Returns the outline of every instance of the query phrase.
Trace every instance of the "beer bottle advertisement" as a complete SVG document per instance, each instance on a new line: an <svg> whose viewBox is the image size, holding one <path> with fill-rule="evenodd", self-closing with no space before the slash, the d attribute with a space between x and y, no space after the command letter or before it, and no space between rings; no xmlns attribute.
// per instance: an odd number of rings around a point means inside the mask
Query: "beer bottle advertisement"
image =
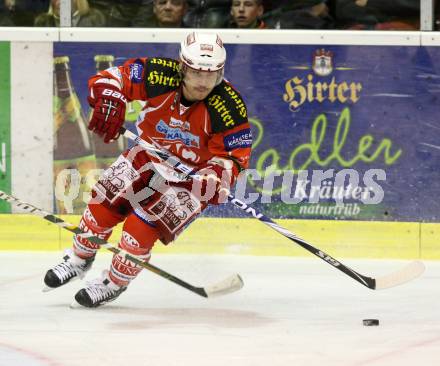
<svg viewBox="0 0 440 366"><path fill-rule="evenodd" d="M90 189L86 178L88 173L96 167L93 149L85 117L77 95L73 87L68 56L54 57L54 153L54 166L55 204L57 213L80 214L86 206L87 198L86 194Z"/></svg>

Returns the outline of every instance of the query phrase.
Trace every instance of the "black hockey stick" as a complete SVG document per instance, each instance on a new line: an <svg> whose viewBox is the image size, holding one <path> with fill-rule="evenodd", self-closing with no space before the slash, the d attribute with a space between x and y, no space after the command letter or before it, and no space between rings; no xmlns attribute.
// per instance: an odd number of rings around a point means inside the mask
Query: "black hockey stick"
<svg viewBox="0 0 440 366"><path fill-rule="evenodd" d="M424 272L425 268L424 264L420 261L413 261L409 263L404 267L397 271L379 278L374 278L363 275L350 268L323 251L313 246L294 234L279 225L259 211L236 198L230 193L227 200L249 215L259 220L281 234L347 275L363 285L373 290L384 289L397 286L408 282L418 277ZM185 176L197 179L197 175L194 170L183 163L175 156L166 150L158 148L144 140L130 131L122 127L120 133L140 146L152 155L158 157L168 165L176 169Z"/></svg>
<svg viewBox="0 0 440 366"><path fill-rule="evenodd" d="M28 213L38 216L71 232L85 237L92 242L98 244L115 254L121 254L127 259L148 270L164 278L201 296L208 298L227 294L238 290L243 287L243 282L240 276L237 274L232 275L218 283L204 287L196 287L161 269L149 263L143 261L125 251L115 247L107 241L88 233L83 232L79 227L69 223L56 216L34 206L24 202L0 190L0 199L15 205Z"/></svg>

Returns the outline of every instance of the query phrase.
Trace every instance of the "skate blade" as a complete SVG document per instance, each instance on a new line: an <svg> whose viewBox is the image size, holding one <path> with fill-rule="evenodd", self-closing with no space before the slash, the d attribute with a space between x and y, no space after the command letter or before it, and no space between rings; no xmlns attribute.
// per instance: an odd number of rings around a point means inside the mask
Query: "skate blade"
<svg viewBox="0 0 440 366"><path fill-rule="evenodd" d="M56 289L61 287L69 283L71 283L77 280L81 280L84 279L85 275L84 273L82 276L77 276L70 279L69 281L64 284L57 287L53 287L53 288L46 285L45 284L41 292L49 292Z"/></svg>
<svg viewBox="0 0 440 366"><path fill-rule="evenodd" d="M46 285L42 288L42 292L44 293L49 292L56 289L57 288L54 288L50 287Z"/></svg>
<svg viewBox="0 0 440 366"><path fill-rule="evenodd" d="M71 309L84 309L87 307L85 307L80 304L75 300L69 305L70 310Z"/></svg>

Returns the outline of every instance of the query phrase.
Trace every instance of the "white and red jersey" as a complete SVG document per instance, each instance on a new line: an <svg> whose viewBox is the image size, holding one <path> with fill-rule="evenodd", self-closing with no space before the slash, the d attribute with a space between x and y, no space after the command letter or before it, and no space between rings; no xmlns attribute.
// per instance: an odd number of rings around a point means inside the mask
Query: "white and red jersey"
<svg viewBox="0 0 440 366"><path fill-rule="evenodd" d="M180 103L182 88L179 62L173 59L161 58L140 58L128 60L123 66L109 68L90 78L89 83L89 89L96 83L110 83L119 88L128 101L137 100L145 101L146 105L140 113L137 122L138 133L144 139L153 143L158 144L191 165L198 166L214 158L228 159L234 162L233 173L236 177L240 170L248 167L251 151L252 137L245 104L239 93L226 81L221 81L203 101L198 101L187 107Z"/></svg>

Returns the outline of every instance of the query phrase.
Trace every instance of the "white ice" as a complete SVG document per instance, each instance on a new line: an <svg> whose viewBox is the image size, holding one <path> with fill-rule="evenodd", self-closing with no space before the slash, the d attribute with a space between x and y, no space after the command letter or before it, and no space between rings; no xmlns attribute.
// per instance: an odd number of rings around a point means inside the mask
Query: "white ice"
<svg viewBox="0 0 440 366"><path fill-rule="evenodd" d="M133 365L166 366L358 366L370 365L427 366L440 364L440 262L425 262L427 268L422 277L400 287L379 291L369 290L317 258L303 258L196 255L153 255L152 263L197 286L205 286L237 272L244 278L245 286L239 292L210 300L200 297L150 272L144 271L114 303L94 310L68 308L75 293L82 285L80 280L48 293L42 293L42 279L46 270L61 259L61 253L0 252L0 366L84 365L127 366ZM344 259L344 263L366 275L379 276L401 268L407 261ZM99 257L86 279L97 277L110 261L110 256L99 252ZM361 325L364 318L378 318L381 326L369 327Z"/></svg>

